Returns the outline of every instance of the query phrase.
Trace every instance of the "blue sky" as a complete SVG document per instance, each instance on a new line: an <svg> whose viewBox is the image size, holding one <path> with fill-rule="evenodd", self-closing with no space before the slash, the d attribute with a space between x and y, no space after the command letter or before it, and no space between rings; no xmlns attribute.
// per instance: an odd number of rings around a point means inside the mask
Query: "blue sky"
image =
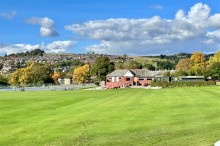
<svg viewBox="0 0 220 146"><path fill-rule="evenodd" d="M39 47L49 53L84 53L89 51L93 51L97 53L138 55L171 54L182 52L192 52L197 50L206 53L216 52L220 47L220 15L220 11L218 8L220 1L205 0L201 1L192 0L188 1L184 0L171 0L167 1L161 0L107 0L58 0L54 1L50 0L0 0L0 54L21 52L22 51L28 51Z"/></svg>

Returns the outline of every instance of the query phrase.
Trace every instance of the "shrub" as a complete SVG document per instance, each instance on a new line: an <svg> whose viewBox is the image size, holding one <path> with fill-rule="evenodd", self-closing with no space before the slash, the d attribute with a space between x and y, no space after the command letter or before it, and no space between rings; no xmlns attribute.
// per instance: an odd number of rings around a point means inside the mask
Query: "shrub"
<svg viewBox="0 0 220 146"><path fill-rule="evenodd" d="M93 83L97 86L99 86L99 82L97 82Z"/></svg>
<svg viewBox="0 0 220 146"><path fill-rule="evenodd" d="M177 87L191 87L195 86L193 87L200 86L207 86L216 85L216 82L212 81L205 81L203 82L152 82L151 85L152 87L161 86L162 88Z"/></svg>
<svg viewBox="0 0 220 146"><path fill-rule="evenodd" d="M1 75L0 76L0 85L6 86L7 84L8 86L8 78Z"/></svg>

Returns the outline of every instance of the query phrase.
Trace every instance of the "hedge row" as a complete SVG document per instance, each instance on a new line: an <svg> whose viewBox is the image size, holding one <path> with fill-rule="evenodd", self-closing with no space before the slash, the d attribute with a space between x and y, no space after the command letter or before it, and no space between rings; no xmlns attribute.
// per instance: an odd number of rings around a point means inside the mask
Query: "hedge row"
<svg viewBox="0 0 220 146"><path fill-rule="evenodd" d="M174 87L190 87L203 86L207 86L216 85L216 82L212 81L205 81L203 82L151 82L151 86L153 87L160 86L163 88Z"/></svg>

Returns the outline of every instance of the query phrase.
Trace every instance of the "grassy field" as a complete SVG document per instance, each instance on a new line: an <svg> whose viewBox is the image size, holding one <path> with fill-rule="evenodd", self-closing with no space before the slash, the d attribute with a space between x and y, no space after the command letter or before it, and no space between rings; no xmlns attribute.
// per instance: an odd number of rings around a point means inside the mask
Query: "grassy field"
<svg viewBox="0 0 220 146"><path fill-rule="evenodd" d="M155 90L133 89L129 89L94 91L87 91L83 90L73 91L56 91L34 92L0 92L0 146L33 146L37 145L42 146L58 146L87 145L102 146L122 145L127 146L132 145L137 146L141 145L146 146L150 146L154 145L161 146L175 146L179 145L186 146L213 146L216 141L220 139L220 87L196 87L192 88L182 88Z"/></svg>
<svg viewBox="0 0 220 146"><path fill-rule="evenodd" d="M155 61L166 61L166 59L153 58L140 56L130 56L134 59L131 60L136 61L142 64L143 64L147 63L145 64L150 64L155 65Z"/></svg>

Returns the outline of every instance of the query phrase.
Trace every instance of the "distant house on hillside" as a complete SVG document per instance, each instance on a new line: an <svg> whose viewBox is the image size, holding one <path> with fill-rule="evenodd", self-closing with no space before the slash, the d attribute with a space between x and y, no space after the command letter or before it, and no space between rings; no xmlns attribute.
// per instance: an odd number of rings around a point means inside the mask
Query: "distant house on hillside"
<svg viewBox="0 0 220 146"><path fill-rule="evenodd" d="M114 88L118 88L132 86L136 85L137 86L145 86L149 85L151 81L157 78L162 78L164 73L168 71L167 70L159 71L152 71L145 69L125 69L121 70L116 70L106 76L106 88L110 88L108 89ZM174 70L169 71L172 72L174 72Z"/></svg>
<svg viewBox="0 0 220 146"><path fill-rule="evenodd" d="M16 66L15 65L11 65L5 64L4 65L0 72L2 74L7 74L12 73L17 70Z"/></svg>

